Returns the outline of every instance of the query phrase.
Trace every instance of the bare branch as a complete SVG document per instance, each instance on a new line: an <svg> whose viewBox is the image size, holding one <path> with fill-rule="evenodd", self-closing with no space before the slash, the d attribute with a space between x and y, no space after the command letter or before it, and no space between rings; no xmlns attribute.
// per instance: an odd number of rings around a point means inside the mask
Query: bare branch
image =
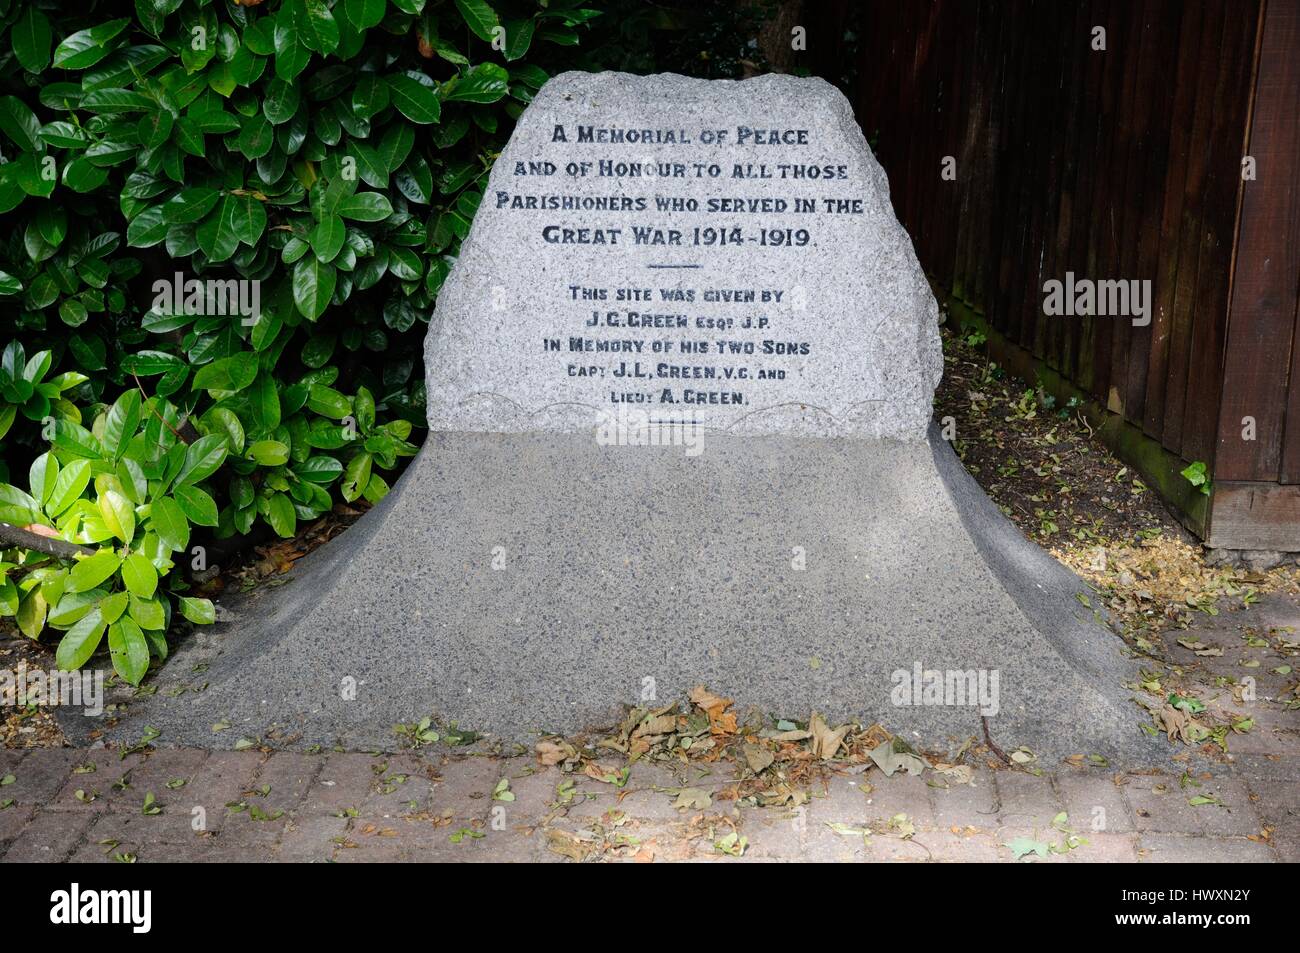
<svg viewBox="0 0 1300 953"><path fill-rule="evenodd" d="M72 543L38 534L4 523L0 523L0 543L62 558L71 558L77 555L93 555L97 550L92 547Z"/></svg>

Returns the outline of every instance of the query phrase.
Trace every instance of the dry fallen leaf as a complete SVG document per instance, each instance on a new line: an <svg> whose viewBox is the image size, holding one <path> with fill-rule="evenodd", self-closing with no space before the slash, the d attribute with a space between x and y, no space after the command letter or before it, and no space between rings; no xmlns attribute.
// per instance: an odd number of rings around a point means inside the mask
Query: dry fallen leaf
<svg viewBox="0 0 1300 953"><path fill-rule="evenodd" d="M822 760L829 760L834 757L851 727L847 724L833 730L829 728L820 714L814 712L809 723L809 728L812 735L811 749L814 756Z"/></svg>
<svg viewBox="0 0 1300 953"><path fill-rule="evenodd" d="M738 728L736 713L726 711L733 703L732 699L723 698L709 691L702 685L691 690L689 697L691 701L705 712L709 716L711 733L717 735L734 734Z"/></svg>
<svg viewBox="0 0 1300 953"><path fill-rule="evenodd" d="M569 743L562 741L544 740L537 743L535 750L541 764L548 766L556 765L577 756L576 750Z"/></svg>
<svg viewBox="0 0 1300 953"><path fill-rule="evenodd" d="M773 753L765 747L754 744L745 744L742 749L745 760L749 767L755 774L759 774L771 765L775 759Z"/></svg>

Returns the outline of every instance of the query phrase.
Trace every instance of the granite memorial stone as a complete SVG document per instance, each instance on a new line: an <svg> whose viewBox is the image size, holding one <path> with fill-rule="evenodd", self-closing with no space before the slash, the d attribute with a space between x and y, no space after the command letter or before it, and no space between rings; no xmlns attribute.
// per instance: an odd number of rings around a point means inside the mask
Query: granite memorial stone
<svg viewBox="0 0 1300 953"><path fill-rule="evenodd" d="M394 746L393 725L431 715L513 741L612 724L625 703L670 702L700 683L778 717L877 720L916 743L943 749L989 730L1003 748L1026 745L1045 757L1081 751L1134 761L1153 756L1123 684L1130 671L1119 643L1077 598L1084 584L1019 534L973 482L931 426L933 392L942 371L937 308L908 238L891 211L887 182L841 94L821 80L770 76L739 82L569 72L550 80L524 114L493 170L470 235L439 297L426 342L429 440L389 497L338 539L301 562L292 585L235 606L233 622L192 638L160 678L183 681L195 662L208 662L207 691L170 698L165 685L141 707L170 740L212 744L211 722L222 717L234 726L215 740L273 736L365 748Z"/></svg>

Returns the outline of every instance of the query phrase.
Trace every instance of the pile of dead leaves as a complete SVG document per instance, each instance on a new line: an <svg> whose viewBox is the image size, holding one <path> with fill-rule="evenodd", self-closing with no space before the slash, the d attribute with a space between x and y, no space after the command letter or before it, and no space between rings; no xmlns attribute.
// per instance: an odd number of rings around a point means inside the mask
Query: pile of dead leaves
<svg viewBox="0 0 1300 953"><path fill-rule="evenodd" d="M6 705L0 704L0 748L31 748L62 747L66 744L64 734L50 707L22 702L22 704ZM52 656L44 647L15 633L15 637L7 640L0 634L0 668L7 669L14 685L25 683L27 670L34 669L46 674L52 666Z"/></svg>
<svg viewBox="0 0 1300 953"><path fill-rule="evenodd" d="M1140 649L1151 651L1151 636L1170 629L1187 629L1198 613L1217 615L1222 609L1249 606L1263 592L1300 592L1300 571L1295 567L1281 567L1265 572L1206 564L1200 547L1161 535L1136 543L1094 547L1090 550L1052 550L1052 554L1095 587L1118 632L1134 639Z"/></svg>
<svg viewBox="0 0 1300 953"><path fill-rule="evenodd" d="M690 692L688 706L675 703L656 708L634 707L615 731L584 746L553 735L535 745L540 763L618 786L625 784L632 764L640 761L684 764L709 764L724 760L737 765L737 781L717 796L743 804L792 807L805 802L812 783L826 779L828 770L866 770L874 765L890 776L900 770L917 775L929 765L921 756L878 724L863 726L852 722L832 727L816 712L805 723L781 720L771 721L754 712L743 720L734 709L734 700L717 695L701 685ZM714 796L688 787L676 792L682 809L710 808Z"/></svg>

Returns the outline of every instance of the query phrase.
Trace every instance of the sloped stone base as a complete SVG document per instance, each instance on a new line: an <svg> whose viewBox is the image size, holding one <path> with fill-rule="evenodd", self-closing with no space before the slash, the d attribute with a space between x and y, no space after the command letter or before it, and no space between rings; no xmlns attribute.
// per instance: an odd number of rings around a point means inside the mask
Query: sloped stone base
<svg viewBox="0 0 1300 953"><path fill-rule="evenodd" d="M1133 677L1119 640L1077 598L1087 587L1007 522L944 443L711 436L698 457L677 448L602 447L588 434L469 434L435 433L388 498L346 533L300 562L292 583L236 605L236 620L190 638L160 675L157 694L137 701L119 732L135 739L144 723L161 729L166 744L232 744L240 738L268 736L360 749L395 747L393 724L433 716L524 744L542 730L569 734L615 722L624 703L679 700L697 683L778 717L804 719L815 709L833 720L879 721L918 745L943 749L983 733L977 704L900 705L899 672L946 671L997 673L998 711L987 719L992 737L1005 750L1024 745L1047 759L1083 752L1130 764L1157 761L1166 748L1139 731L1143 715L1122 685ZM207 690L168 697L168 687L202 681ZM341 695L354 678L355 700ZM219 719L233 727L214 736Z"/></svg>

